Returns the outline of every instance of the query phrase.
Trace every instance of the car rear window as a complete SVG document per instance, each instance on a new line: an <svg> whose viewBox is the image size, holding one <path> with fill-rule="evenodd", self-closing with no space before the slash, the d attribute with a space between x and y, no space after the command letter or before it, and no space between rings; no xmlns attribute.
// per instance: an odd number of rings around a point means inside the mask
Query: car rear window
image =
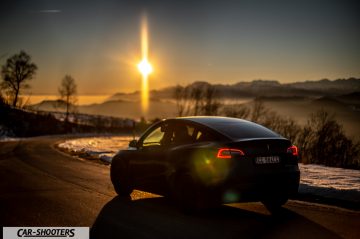
<svg viewBox="0 0 360 239"><path fill-rule="evenodd" d="M212 128L233 139L257 138L278 137L280 137L280 135L274 132L267 128L257 124L249 122L217 122L219 123L211 124Z"/></svg>

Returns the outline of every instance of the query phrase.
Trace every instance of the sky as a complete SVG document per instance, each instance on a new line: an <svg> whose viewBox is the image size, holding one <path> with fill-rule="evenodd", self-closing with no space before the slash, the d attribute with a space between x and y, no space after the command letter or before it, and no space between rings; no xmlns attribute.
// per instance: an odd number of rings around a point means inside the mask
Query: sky
<svg viewBox="0 0 360 239"><path fill-rule="evenodd" d="M334 0L273 1L245 0L230 1L222 0L191 1L187 0L178 1L170 0L163 1L115 0L2 0L0 11L0 65L4 64L7 58L23 50L29 54L38 67L35 79L31 81L31 94L56 94L61 80L68 73L76 80L79 94L112 94L118 92L129 92L140 90L141 78L135 66L141 59L140 25L142 16L146 13L149 29L149 59L155 71L149 77L149 88L153 89L180 84L184 85L196 81L207 81L211 83L231 84L241 81L249 81L257 79L276 80L282 83L311 80L360 77L360 1Z"/></svg>

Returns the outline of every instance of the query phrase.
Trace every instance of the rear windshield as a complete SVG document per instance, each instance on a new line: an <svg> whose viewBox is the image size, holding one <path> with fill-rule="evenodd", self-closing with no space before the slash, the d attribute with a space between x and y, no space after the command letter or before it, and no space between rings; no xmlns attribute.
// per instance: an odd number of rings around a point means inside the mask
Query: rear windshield
<svg viewBox="0 0 360 239"><path fill-rule="evenodd" d="M281 136L278 134L260 125L254 123L248 122L230 122L220 122L214 124L212 124L211 127L225 135L233 139L257 138L279 137Z"/></svg>

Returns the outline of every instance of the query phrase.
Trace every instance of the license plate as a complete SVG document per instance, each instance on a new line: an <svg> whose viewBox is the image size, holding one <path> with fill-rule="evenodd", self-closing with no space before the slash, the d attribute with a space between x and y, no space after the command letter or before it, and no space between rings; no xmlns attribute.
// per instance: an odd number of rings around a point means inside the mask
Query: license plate
<svg viewBox="0 0 360 239"><path fill-rule="evenodd" d="M257 164L276 164L280 162L280 160L279 156L268 156L264 157L256 157L255 162Z"/></svg>

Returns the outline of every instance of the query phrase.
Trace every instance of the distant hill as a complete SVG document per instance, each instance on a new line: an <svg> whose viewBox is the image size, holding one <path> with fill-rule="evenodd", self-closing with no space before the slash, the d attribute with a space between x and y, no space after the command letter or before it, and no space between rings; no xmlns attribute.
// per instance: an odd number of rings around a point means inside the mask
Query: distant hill
<svg viewBox="0 0 360 239"><path fill-rule="evenodd" d="M328 94L344 94L349 93L360 90L360 79L354 78L350 78L346 79L340 79L334 80L332 81L327 79L323 79L318 81L310 81L300 82L288 84L287 85L293 88L314 91L322 92Z"/></svg>
<svg viewBox="0 0 360 239"><path fill-rule="evenodd" d="M50 111L65 111L66 107L66 105L65 101L61 100L46 100L39 102L39 103L28 106L27 108L35 110Z"/></svg>
<svg viewBox="0 0 360 239"><path fill-rule="evenodd" d="M207 82L195 82L186 86L190 89L192 88L210 86L214 86L220 98L243 98L266 97L309 97L336 96L348 94L360 91L360 79L354 78L350 78L348 79L343 79L331 80L325 79L317 81L310 81L282 84L277 81L263 80L256 80L249 82L240 82L233 84L211 84ZM153 100L160 99L169 99L173 98L173 94L176 86L150 91L150 96ZM139 101L141 92L137 91L129 94L123 93L117 93L110 97L109 100L118 100Z"/></svg>
<svg viewBox="0 0 360 239"><path fill-rule="evenodd" d="M23 137L54 134L62 134L70 132L74 129L78 130L77 132L86 132L92 127L85 126L81 126L79 127L71 122L67 125L63 122L57 119L49 113L41 112L43 113L35 113L11 107L5 104L0 104L0 136Z"/></svg>
<svg viewBox="0 0 360 239"><path fill-rule="evenodd" d="M25 137L56 134L75 133L130 133L133 129L133 120L122 118L111 117L99 115L76 114L76 120L70 116L70 122L67 123L63 121L65 113L40 111L34 111L27 109L21 109L12 107L0 101L0 139L4 137ZM50 106L52 102L47 102Z"/></svg>
<svg viewBox="0 0 360 239"><path fill-rule="evenodd" d="M334 97L330 97L324 96L325 97L321 97L312 101L313 106L314 105L324 107L322 108L329 107L333 108L340 107L346 107L346 104L343 103Z"/></svg>

